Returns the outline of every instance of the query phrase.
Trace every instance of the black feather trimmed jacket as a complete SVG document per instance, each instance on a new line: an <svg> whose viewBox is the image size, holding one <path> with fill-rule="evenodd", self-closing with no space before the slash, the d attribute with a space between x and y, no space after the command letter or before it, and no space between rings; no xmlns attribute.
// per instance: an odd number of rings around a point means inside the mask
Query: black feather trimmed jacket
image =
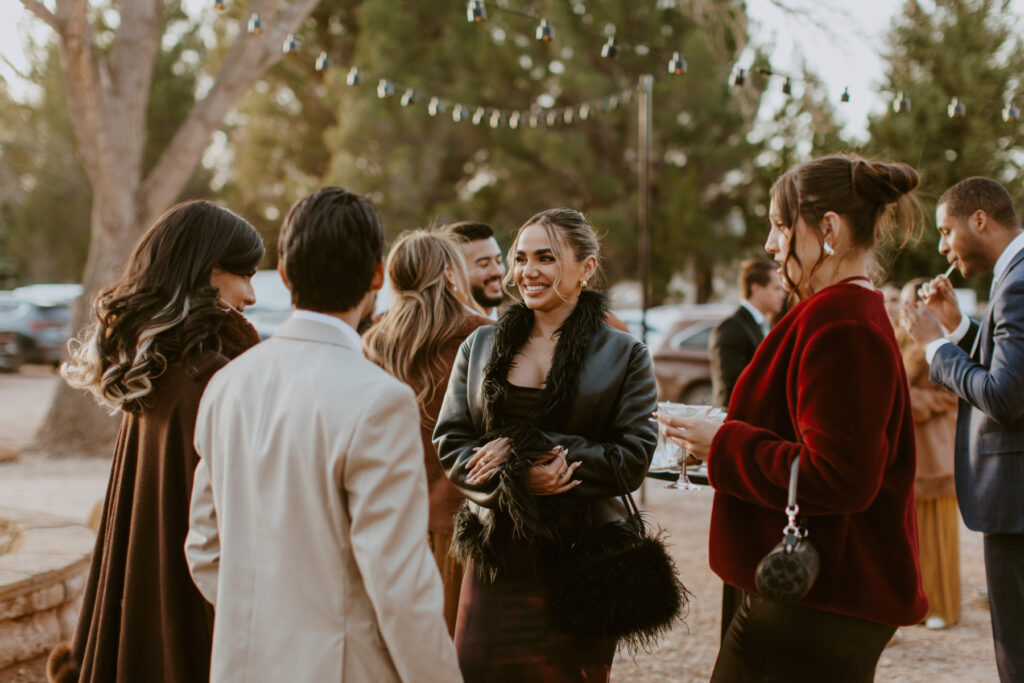
<svg viewBox="0 0 1024 683"><path fill-rule="evenodd" d="M560 327L551 368L531 419L525 425L506 422L503 407L509 390L508 373L531 333L534 313L520 302L509 307L497 325L478 328L460 347L432 439L448 477L468 499L457 517L453 550L464 561L472 559L478 576L493 580L504 564L499 542L503 525L513 524L514 532L545 553L544 544L571 545L580 531L626 517L621 481L631 492L641 486L657 441L656 425L648 419L658 405L649 349L629 335L605 325L606 296L586 289L573 312ZM556 445L567 447L569 463L583 460L574 477L584 482L562 495L534 496L529 487L528 468ZM501 435L509 439L511 453L497 474L481 484L467 484L465 465L476 448Z"/></svg>

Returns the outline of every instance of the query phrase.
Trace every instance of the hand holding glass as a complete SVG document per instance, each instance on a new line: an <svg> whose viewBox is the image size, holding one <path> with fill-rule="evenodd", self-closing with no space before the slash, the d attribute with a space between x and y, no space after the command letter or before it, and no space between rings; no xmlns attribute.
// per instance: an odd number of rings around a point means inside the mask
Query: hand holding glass
<svg viewBox="0 0 1024 683"><path fill-rule="evenodd" d="M667 488L687 490L702 488L689 480L686 469L686 460L689 454L672 439L665 434L665 423L659 419L659 439L656 451L661 450L663 454L667 453L678 452L679 470L679 476L676 482L669 484ZM690 405L668 402L659 402L659 415L668 415L681 418L703 418L711 416L714 410L711 406L703 405Z"/></svg>

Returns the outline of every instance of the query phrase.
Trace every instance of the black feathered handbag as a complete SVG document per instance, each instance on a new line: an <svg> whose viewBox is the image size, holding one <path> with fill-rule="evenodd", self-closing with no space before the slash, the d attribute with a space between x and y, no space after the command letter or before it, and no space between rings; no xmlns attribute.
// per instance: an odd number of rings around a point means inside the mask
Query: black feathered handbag
<svg viewBox="0 0 1024 683"><path fill-rule="evenodd" d="M648 529L618 470L615 474L627 512L627 518L580 531L574 541L564 539L546 567L547 599L552 620L570 633L583 638L612 638L622 641L629 649L648 648L681 617L690 595L681 582L674 562L667 552L661 529L654 534Z"/></svg>
<svg viewBox="0 0 1024 683"><path fill-rule="evenodd" d="M820 558L818 552L808 539L806 527L798 524L797 517L799 510L796 500L799 456L796 456L791 466L787 505L786 512L789 521L783 531L783 538L760 562L755 571L755 580L757 588L763 597L781 601L795 601L804 597L814 584L820 569Z"/></svg>

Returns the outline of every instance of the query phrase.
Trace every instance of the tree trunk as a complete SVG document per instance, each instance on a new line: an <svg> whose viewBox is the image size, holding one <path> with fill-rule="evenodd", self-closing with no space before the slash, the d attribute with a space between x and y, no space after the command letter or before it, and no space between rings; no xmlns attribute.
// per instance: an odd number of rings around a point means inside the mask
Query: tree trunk
<svg viewBox="0 0 1024 683"><path fill-rule="evenodd" d="M136 227L135 209L137 205L130 193L112 183L102 187L94 187L95 192L91 220L91 236L90 249L83 277L83 295L75 302L72 314L72 328L78 334L95 322L93 302L99 290L115 281L126 263L139 236L141 230ZM37 436L37 447L54 456L91 455L109 456L112 451L120 418L108 414L89 393L73 389L61 381L45 422Z"/></svg>

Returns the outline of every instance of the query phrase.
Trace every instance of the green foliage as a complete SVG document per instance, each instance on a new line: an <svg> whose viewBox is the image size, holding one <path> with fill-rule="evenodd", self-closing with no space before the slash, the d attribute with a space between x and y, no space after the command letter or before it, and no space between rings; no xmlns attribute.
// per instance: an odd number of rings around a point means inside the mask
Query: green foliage
<svg viewBox="0 0 1024 683"><path fill-rule="evenodd" d="M0 178L5 179L5 189L0 196L0 287L36 282L72 282L80 280L87 254L90 236L91 189L84 170L75 154L75 142L67 109L57 43L53 38L47 44L26 46L31 67L25 77L30 94L21 101L14 100L6 88L0 89ZM176 39L164 42L157 60L147 115L147 136L143 162L145 171L151 168L193 106L198 76L206 49L178 1L165 2L163 21L165 30ZM199 168L183 192L182 197L209 196L210 171ZM111 30L104 25L104 12L96 12L95 30L100 37Z"/></svg>
<svg viewBox="0 0 1024 683"><path fill-rule="evenodd" d="M891 110L870 120L868 152L916 165L922 176L921 194L926 226L923 240L897 257L889 251L891 278L903 281L944 271L947 263L937 252L938 237L934 229L934 202L945 189L967 176L982 175L1002 181L1015 198L1024 188L1021 172L1021 123L1005 123L1000 116L1003 102L1021 87L1020 74L1024 72L1024 51L1012 23L1005 20L1013 14L1009 0L935 0L933 10L914 0L907 1L891 32L887 89L905 92L912 100L911 112L898 113ZM966 117L954 119L947 116L947 106L953 95L965 100ZM987 280L970 283L987 296Z"/></svg>

